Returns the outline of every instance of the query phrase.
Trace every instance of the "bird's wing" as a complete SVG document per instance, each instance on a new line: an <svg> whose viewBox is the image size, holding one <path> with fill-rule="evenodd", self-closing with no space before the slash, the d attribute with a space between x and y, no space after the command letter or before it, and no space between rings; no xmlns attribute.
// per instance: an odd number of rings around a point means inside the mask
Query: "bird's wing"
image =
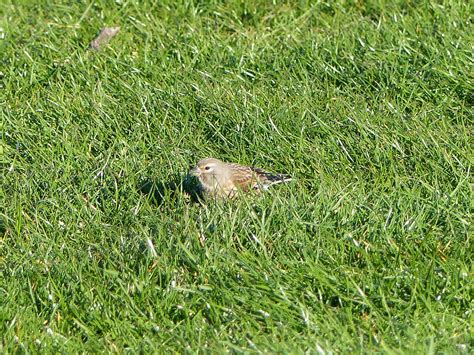
<svg viewBox="0 0 474 355"><path fill-rule="evenodd" d="M253 170L249 167L239 165L235 164L229 164L229 166L232 170L232 181L235 186L240 189L247 191L251 189L256 185L257 179L256 175Z"/></svg>
<svg viewBox="0 0 474 355"><path fill-rule="evenodd" d="M251 189L255 190L266 189L274 184L286 182L291 180L291 177L289 175L281 174L275 174L271 173L259 168L253 167L249 167L241 166L236 164L232 164L233 176L233 181L236 186L246 191Z"/></svg>

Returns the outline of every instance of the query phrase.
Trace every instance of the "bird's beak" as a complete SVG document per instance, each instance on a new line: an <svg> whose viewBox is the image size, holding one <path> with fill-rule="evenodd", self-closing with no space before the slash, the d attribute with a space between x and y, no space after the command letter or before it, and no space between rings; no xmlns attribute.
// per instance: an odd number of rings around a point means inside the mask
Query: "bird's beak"
<svg viewBox="0 0 474 355"><path fill-rule="evenodd" d="M194 167L194 168L190 170L189 174L192 176L198 177L199 175L200 177L200 172L198 168L199 167Z"/></svg>

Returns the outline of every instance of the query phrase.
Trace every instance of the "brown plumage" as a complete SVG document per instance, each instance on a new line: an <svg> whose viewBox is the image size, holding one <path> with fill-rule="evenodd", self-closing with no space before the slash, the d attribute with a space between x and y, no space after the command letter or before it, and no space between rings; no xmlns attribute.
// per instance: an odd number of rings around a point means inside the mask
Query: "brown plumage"
<svg viewBox="0 0 474 355"><path fill-rule="evenodd" d="M245 192L254 191L259 192L267 189L272 185L279 183L290 181L291 179L288 175L280 174L273 174L259 168L244 166L232 163L226 163L214 158L207 158L200 161L189 173L198 178L202 192L205 197L220 198L232 198L240 191Z"/></svg>

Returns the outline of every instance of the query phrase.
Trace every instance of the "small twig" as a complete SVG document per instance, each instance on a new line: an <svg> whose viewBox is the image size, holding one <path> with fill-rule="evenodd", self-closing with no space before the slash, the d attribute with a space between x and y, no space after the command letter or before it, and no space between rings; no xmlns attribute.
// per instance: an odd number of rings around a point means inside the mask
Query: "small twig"
<svg viewBox="0 0 474 355"><path fill-rule="evenodd" d="M121 27L106 27L101 30L99 34L90 44L90 48L94 50L98 50L105 45L119 32L120 28Z"/></svg>

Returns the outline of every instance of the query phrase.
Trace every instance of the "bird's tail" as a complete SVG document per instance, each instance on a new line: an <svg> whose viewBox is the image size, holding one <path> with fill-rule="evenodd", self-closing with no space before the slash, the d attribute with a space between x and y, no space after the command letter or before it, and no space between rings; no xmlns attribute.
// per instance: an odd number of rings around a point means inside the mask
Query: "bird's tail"
<svg viewBox="0 0 474 355"><path fill-rule="evenodd" d="M255 187L254 188L254 189L258 189L263 187L266 191L270 186L277 184L284 183L288 182L292 180L291 176L287 175L288 174L271 173L259 168L251 167L252 171L259 177L259 181Z"/></svg>
<svg viewBox="0 0 474 355"><path fill-rule="evenodd" d="M284 183L288 182L292 180L292 177L286 174L266 174L266 179L270 184L271 185L280 183Z"/></svg>

